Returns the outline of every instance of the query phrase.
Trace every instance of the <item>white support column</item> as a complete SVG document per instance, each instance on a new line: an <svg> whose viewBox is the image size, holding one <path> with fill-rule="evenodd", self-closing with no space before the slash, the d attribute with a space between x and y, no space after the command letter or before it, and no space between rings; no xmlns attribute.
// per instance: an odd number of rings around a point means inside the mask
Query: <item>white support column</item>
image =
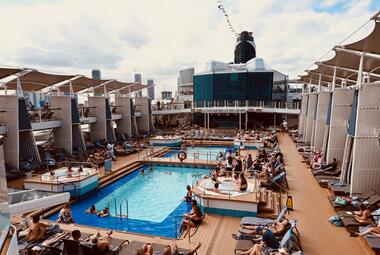
<svg viewBox="0 0 380 255"><path fill-rule="evenodd" d="M308 87L308 93L311 93L311 83L312 79L310 77L310 81Z"/></svg>
<svg viewBox="0 0 380 255"><path fill-rule="evenodd" d="M335 90L336 78L336 72L337 68L335 65L333 73L333 77L331 91L334 91Z"/></svg>
<svg viewBox="0 0 380 255"><path fill-rule="evenodd" d="M241 130L241 112L239 112L239 130Z"/></svg>
<svg viewBox="0 0 380 255"><path fill-rule="evenodd" d="M322 76L323 75L319 74L318 88L318 93L321 92L321 80Z"/></svg>
<svg viewBox="0 0 380 255"><path fill-rule="evenodd" d="M248 127L248 112L246 112L245 115L245 128L247 131Z"/></svg>
<svg viewBox="0 0 380 255"><path fill-rule="evenodd" d="M359 88L360 89L361 89L363 73L363 65L365 53L363 53L365 52L361 53L360 58L359 67L358 71L357 84Z"/></svg>

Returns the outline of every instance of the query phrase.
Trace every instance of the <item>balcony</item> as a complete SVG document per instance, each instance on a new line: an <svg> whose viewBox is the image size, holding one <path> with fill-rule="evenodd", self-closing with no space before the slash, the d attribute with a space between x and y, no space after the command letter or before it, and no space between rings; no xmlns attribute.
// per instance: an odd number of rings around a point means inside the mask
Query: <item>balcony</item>
<svg viewBox="0 0 380 255"><path fill-rule="evenodd" d="M28 112L29 118L32 128L33 131L37 131L57 128L61 126L61 122L55 115L57 112L61 110L61 108L49 108L47 109L43 109L29 110Z"/></svg>
<svg viewBox="0 0 380 255"><path fill-rule="evenodd" d="M95 109L97 107L79 106L78 109L80 117L80 123L83 124L89 124L96 123L96 117L91 114L90 111L91 108Z"/></svg>

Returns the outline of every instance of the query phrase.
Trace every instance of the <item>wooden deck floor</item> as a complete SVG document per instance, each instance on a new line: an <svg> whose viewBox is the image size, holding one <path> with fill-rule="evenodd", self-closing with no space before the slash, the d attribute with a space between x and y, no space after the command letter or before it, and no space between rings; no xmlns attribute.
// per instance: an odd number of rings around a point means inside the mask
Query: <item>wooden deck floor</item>
<svg viewBox="0 0 380 255"><path fill-rule="evenodd" d="M329 224L328 218L335 214L326 197L329 195L328 190L320 188L318 184L297 153L295 145L287 135L280 134L279 137L280 148L284 154L290 189L289 195L293 195L294 209L291 213L290 217L298 220L298 227L300 231L302 244L305 254L320 255L362 255L371 254L359 239L350 237L344 228L338 228ZM231 234L236 232L239 228L240 218L228 217L213 215L207 215L204 222L196 233L191 239L189 244L188 240L176 240L177 246L188 249L192 248L199 242L203 243L198 253L199 255L223 255L234 254L234 248L237 242L232 238ZM173 244L174 240L163 238L140 235L116 231L113 237L122 239L135 240L145 242L153 242L165 244ZM139 156L135 153L126 157L121 158L114 163L113 167L119 167L132 162L138 160ZM71 230L80 228L85 233L94 233L97 229L83 226L72 225L62 225L62 229ZM102 175L102 168L99 173Z"/></svg>
<svg viewBox="0 0 380 255"><path fill-rule="evenodd" d="M284 155L290 190L290 195L293 195L294 210L291 214L292 217L298 220L298 226L301 236L301 241L305 254L326 255L362 255L369 254L361 241L357 238L350 237L346 229L333 226L328 222L329 217L336 214L334 210L327 199L328 193L327 189L321 188L305 164L301 162L302 159L297 152L296 147L288 135L279 135L280 148Z"/></svg>

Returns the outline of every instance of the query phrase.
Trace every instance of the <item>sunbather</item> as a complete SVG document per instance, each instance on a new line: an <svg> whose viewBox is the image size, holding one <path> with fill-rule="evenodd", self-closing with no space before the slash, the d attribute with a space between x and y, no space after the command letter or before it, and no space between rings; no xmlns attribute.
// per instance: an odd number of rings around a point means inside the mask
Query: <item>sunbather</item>
<svg viewBox="0 0 380 255"><path fill-rule="evenodd" d="M28 242L32 241L41 240L45 238L45 234L47 230L48 225L44 224L45 223L40 222L40 218L38 215L34 215L36 216L33 216L32 221L33 222L28 229L28 233L26 235L26 239Z"/></svg>
<svg viewBox="0 0 380 255"><path fill-rule="evenodd" d="M276 221L268 227L269 231L270 229L274 235L279 236L283 235L286 231L289 224L288 220L284 220L280 222L278 221ZM243 229L252 230L252 233L244 231L244 234L253 234L251 235L257 234L257 229L261 229L261 227L253 225L241 225L242 230Z"/></svg>
<svg viewBox="0 0 380 255"><path fill-rule="evenodd" d="M364 204L360 204L359 207L360 211L353 212L355 213L354 217L357 222L363 225L367 224L371 224L372 222L372 216L370 211Z"/></svg>
<svg viewBox="0 0 380 255"><path fill-rule="evenodd" d="M271 230L266 230L263 234L262 238L262 242L259 244L254 244L249 250L237 253L238 254L257 255L261 255L266 250L278 249L279 247L279 242L274 235Z"/></svg>
<svg viewBox="0 0 380 255"><path fill-rule="evenodd" d="M197 204L197 202L196 200L192 200L192 209L189 214L184 214L185 219L183 221L180 228L180 232L182 233L186 228L191 227L195 228L201 224L203 217L203 215L200 208Z"/></svg>
<svg viewBox="0 0 380 255"><path fill-rule="evenodd" d="M370 227L365 231L361 233L356 233L360 236L364 236L370 234L374 235L375 236L380 237L380 220L379 218L378 224L377 226L371 227Z"/></svg>
<svg viewBox="0 0 380 255"><path fill-rule="evenodd" d="M201 247L201 243L199 242L197 246L192 250L190 252L184 253L180 253L178 249L177 245L175 245L172 247L168 245L167 247L163 249L162 254L163 255L178 255L183 254L190 255L194 255L199 248Z"/></svg>

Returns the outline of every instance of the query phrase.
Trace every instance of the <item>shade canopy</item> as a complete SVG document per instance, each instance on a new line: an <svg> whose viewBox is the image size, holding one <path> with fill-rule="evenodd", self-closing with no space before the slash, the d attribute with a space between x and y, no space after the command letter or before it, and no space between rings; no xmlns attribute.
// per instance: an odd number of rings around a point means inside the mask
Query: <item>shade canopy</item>
<svg viewBox="0 0 380 255"><path fill-rule="evenodd" d="M361 55L364 54L362 71L369 76L369 81L372 82L380 81L380 21L377 16L373 18L375 24L374 28L370 34L364 38L356 42L344 45L337 46L333 48L335 54L334 57L326 61L316 62L317 68L310 70L306 70L307 75L302 75L299 80L306 83L310 83L314 85L318 85L320 80L323 87L333 83L334 75L334 69L335 71L335 84L338 85L345 81L347 85L355 85L358 77Z"/></svg>
<svg viewBox="0 0 380 255"><path fill-rule="evenodd" d="M97 86L108 81L109 80L103 80L93 79L83 76L78 76L70 80L71 81L72 91L75 93ZM70 92L70 81L67 81L60 85L56 87L62 92Z"/></svg>
<svg viewBox="0 0 380 255"><path fill-rule="evenodd" d="M31 70L31 71L19 77L20 82L21 86L24 91L38 91L42 89L71 78L75 76L73 75L61 75L44 73L36 70ZM17 78L8 81L6 85L8 89L14 89L14 91L17 87Z"/></svg>
<svg viewBox="0 0 380 255"><path fill-rule="evenodd" d="M17 73L21 71L23 69L9 68L0 68L0 79L2 79L6 77Z"/></svg>

